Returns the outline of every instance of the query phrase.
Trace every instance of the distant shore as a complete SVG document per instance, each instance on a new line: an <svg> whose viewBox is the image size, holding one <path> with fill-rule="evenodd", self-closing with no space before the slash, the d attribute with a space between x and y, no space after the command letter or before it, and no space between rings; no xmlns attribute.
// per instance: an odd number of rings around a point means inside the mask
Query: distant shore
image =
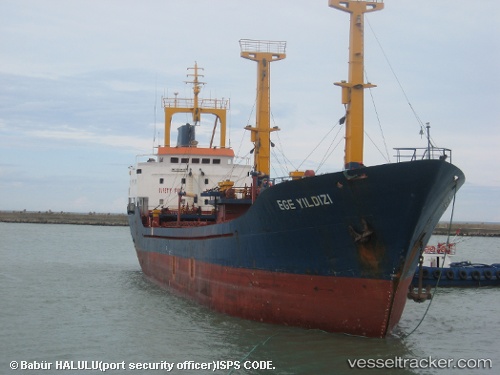
<svg viewBox="0 0 500 375"><path fill-rule="evenodd" d="M19 223L67 224L109 226L128 226L127 214L105 213L94 213L96 212L84 213L56 212L50 211L41 212L19 211L0 211L0 222ZM448 223L441 222L435 227L434 234L439 235L446 235L450 232L451 235L455 235L459 230L459 234L465 236L483 236L500 237L500 223L489 223L485 222L479 223L457 222L452 225L451 230L448 229Z"/></svg>
<svg viewBox="0 0 500 375"><path fill-rule="evenodd" d="M453 236L458 232L459 235L466 236L494 237L500 237L500 223L476 222L471 223L467 222L456 222L451 225L451 231L449 228L449 223L440 222L436 227L433 233L437 235L448 235L449 232Z"/></svg>
<svg viewBox="0 0 500 375"><path fill-rule="evenodd" d="M128 226L127 214L97 213L92 212L88 213L80 213L58 212L49 211L41 212L19 211L0 211L0 222L19 223L32 223L55 224L97 225L98 226Z"/></svg>

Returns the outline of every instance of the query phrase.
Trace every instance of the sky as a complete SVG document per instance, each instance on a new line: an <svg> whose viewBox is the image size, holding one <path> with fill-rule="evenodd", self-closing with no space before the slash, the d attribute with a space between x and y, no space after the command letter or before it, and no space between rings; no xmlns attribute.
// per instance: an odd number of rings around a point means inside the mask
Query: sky
<svg viewBox="0 0 500 375"><path fill-rule="evenodd" d="M195 61L204 69L202 97L230 98L229 143L239 156L248 156L252 147L245 126L255 124L256 64L240 57L239 39L287 41L286 59L271 64L271 98L272 126L279 126L282 131L273 133L273 176L284 176L289 169L314 169L320 173L341 171L343 162L343 129L337 123L344 113L339 88L332 83L347 79L349 14L328 7L328 0L213 0L99 0L0 0L0 210L9 210L123 213L126 209L129 177L127 168L136 162L136 155L151 153L154 146L163 143L163 121L162 96L190 97L191 91L184 81ZM500 3L495 0L483 0L475 3L446 0L386 0L384 10L367 14L365 29L365 69L367 80L378 87L365 92L365 165L375 165L395 161L393 147L426 147L426 139L419 134L421 124L430 123L433 144L453 150L452 161L464 171L467 181L457 195L453 219L461 221L500 222L500 73ZM201 146L212 129L213 119L209 119L196 129ZM180 124L190 120L182 117L175 120ZM441 220L449 221L450 209Z"/></svg>

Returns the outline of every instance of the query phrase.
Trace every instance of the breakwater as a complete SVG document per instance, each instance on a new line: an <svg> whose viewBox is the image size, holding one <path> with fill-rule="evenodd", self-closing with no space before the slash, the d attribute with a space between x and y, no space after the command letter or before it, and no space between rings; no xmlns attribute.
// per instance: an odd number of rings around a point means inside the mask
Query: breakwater
<svg viewBox="0 0 500 375"><path fill-rule="evenodd" d="M435 229L433 233L437 235L448 235L449 232L453 236L458 233L458 235L465 236L495 237L500 237L500 223L476 222L456 222L451 225L451 230L449 227L449 223L439 222Z"/></svg>
<svg viewBox="0 0 500 375"><path fill-rule="evenodd" d="M127 214L99 213L93 213L95 212L85 213L55 212L51 211L41 212L19 211L0 211L0 222L21 223L64 224L88 225L109 226L128 226Z"/></svg>
<svg viewBox="0 0 500 375"><path fill-rule="evenodd" d="M40 212L20 211L0 211L0 222L23 223L67 224L86 225L115 226L128 226L127 214L105 213L96 213L92 212L88 213L54 212L52 211ZM446 235L449 233L454 236L458 231L459 235L468 236L485 236L500 237L500 223L477 223L459 222L453 223L450 231L448 223L441 222L435 227L434 234L439 235Z"/></svg>

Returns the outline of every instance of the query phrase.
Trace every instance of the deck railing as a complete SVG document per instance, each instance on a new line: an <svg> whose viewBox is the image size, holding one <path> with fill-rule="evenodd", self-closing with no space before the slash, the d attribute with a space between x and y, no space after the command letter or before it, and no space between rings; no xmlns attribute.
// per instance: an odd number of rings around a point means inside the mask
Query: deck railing
<svg viewBox="0 0 500 375"><path fill-rule="evenodd" d="M229 99L198 99L198 107L208 109L229 109L230 103ZM175 107L186 108L194 108L194 99L186 98L163 98L163 106L166 107L177 108Z"/></svg>
<svg viewBox="0 0 500 375"><path fill-rule="evenodd" d="M257 53L260 52L276 54L284 54L286 49L286 42L284 41L255 40L247 39L242 39L239 41L240 47L242 52L248 52L252 53L253 52Z"/></svg>
<svg viewBox="0 0 500 375"><path fill-rule="evenodd" d="M451 163L452 161L452 151L451 149L436 147L429 147L425 148L393 148L397 151L395 156L397 162L412 161L428 159L442 160L446 160Z"/></svg>

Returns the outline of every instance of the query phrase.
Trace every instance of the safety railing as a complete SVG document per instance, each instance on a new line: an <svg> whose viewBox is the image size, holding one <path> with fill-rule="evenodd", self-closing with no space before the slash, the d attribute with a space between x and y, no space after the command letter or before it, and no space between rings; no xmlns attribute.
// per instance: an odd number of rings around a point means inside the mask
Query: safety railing
<svg viewBox="0 0 500 375"><path fill-rule="evenodd" d="M229 109L230 103L230 99L198 99L198 108L213 109ZM183 108L194 108L194 99L188 98L163 98L163 107L176 108L178 107Z"/></svg>
<svg viewBox="0 0 500 375"><path fill-rule="evenodd" d="M436 147L429 147L425 148L393 148L396 152L395 158L397 162L412 161L429 159L440 160L446 160L451 163L452 161L452 151L451 149Z"/></svg>
<svg viewBox="0 0 500 375"><path fill-rule="evenodd" d="M276 54L284 54L286 49L286 42L284 41L255 40L247 39L242 39L239 41L240 47L242 52L262 52Z"/></svg>

